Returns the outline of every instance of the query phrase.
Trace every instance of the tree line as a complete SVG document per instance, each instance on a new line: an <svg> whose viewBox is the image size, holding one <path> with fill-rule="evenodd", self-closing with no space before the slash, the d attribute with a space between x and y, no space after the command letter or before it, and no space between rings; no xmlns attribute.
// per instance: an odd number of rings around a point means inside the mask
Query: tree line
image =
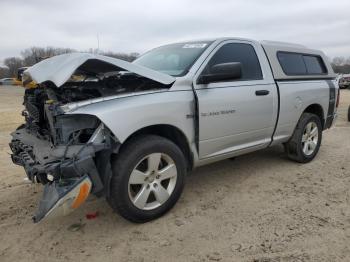
<svg viewBox="0 0 350 262"><path fill-rule="evenodd" d="M75 52L77 52L76 50L69 48L45 47L47 48L39 47L31 47L21 51L21 57L9 57L3 60L3 64L6 66L0 66L0 78L11 77L16 77L18 68L23 67L28 67L33 65L47 58L57 55ZM120 59L131 62L140 55L137 53L117 53L109 51L107 52L99 51L95 49L90 49L86 52L93 53L97 53L103 55Z"/></svg>
<svg viewBox="0 0 350 262"><path fill-rule="evenodd" d="M347 58L343 57L336 57L332 59L332 65L333 69L336 73L345 74L350 74L350 57Z"/></svg>

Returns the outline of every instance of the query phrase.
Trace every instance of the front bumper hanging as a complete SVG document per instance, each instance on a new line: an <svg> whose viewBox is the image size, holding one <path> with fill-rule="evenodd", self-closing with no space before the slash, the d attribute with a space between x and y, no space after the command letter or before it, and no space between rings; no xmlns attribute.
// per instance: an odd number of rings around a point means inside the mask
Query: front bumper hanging
<svg viewBox="0 0 350 262"><path fill-rule="evenodd" d="M110 151L110 148L104 143L88 143L81 145L73 145L53 146L49 141L36 136L24 128L20 128L11 134L13 138L9 146L13 152L11 156L13 163L23 166L28 178L33 182L39 182L44 184L43 196L39 204L38 209L33 217L34 222L38 222L44 218L67 214L78 208L87 198L90 193L96 194L103 191L104 185L95 162L96 152Z"/></svg>

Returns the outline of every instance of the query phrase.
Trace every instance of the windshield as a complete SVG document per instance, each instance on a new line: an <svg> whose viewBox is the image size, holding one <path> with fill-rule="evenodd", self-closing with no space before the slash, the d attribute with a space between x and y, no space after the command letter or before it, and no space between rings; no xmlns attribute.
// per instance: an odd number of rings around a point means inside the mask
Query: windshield
<svg viewBox="0 0 350 262"><path fill-rule="evenodd" d="M173 76L182 76L186 74L190 68L199 57L209 45L212 42L202 41L200 42L192 42L172 44L164 46L159 47L148 52L143 55L134 61L133 63L167 74Z"/></svg>

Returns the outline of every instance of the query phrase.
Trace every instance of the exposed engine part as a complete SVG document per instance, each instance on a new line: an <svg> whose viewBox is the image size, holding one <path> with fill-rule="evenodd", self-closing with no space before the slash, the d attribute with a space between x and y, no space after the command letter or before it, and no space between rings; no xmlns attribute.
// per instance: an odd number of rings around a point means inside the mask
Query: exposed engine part
<svg viewBox="0 0 350 262"><path fill-rule="evenodd" d="M83 81L75 82L71 81L66 83L60 88L56 88L53 84L49 82L44 85L49 91L46 92L51 100L60 102L62 104L95 98L108 96L131 92L138 92L155 89L167 88L167 86L149 79L131 73L127 73L117 73L105 75L97 77L89 78Z"/></svg>
<svg viewBox="0 0 350 262"><path fill-rule="evenodd" d="M38 102L35 100L37 100L35 96L33 95L27 95L25 103L25 107L30 117L32 118L33 122L39 123L40 121L41 113L40 115L39 106L40 106Z"/></svg>
<svg viewBox="0 0 350 262"><path fill-rule="evenodd" d="M61 115L56 117L56 120L54 128L57 134L56 142L60 144L66 144L68 143L79 144L87 143L97 127L99 123L98 119L89 115L76 115L73 117L69 115Z"/></svg>
<svg viewBox="0 0 350 262"><path fill-rule="evenodd" d="M87 121L88 116L74 119L65 117L60 110L59 107L65 104L96 98L116 95L124 93L135 92L141 92L147 90L157 90L169 87L158 82L127 72L110 72L103 75L86 76L80 76L80 81L68 81L62 86L58 88L51 82L45 82L37 88L31 89L27 89L24 96L24 103L25 109L23 112L26 122L26 128L39 136L52 141L53 144L62 143L67 143L72 137L74 132L84 129L79 135L79 142L82 143L86 142L92 134L97 126L97 121Z"/></svg>
<svg viewBox="0 0 350 262"><path fill-rule="evenodd" d="M24 102L25 110L21 113L25 118L25 125L27 129L35 133L39 136L48 138L50 136L48 126L46 122L45 123L44 105L47 98L46 92L42 89L26 89L24 97Z"/></svg>
<svg viewBox="0 0 350 262"><path fill-rule="evenodd" d="M53 183L58 191L64 181L70 181L88 175L92 182L92 187L91 192L97 194L101 194L105 188L104 186L110 177L111 173L111 166L104 161L109 159L113 151L119 147L119 143L110 132L103 124L99 124L91 135L86 143L81 143L73 137L68 143L54 146L50 141L42 139L24 127L19 129L12 133L13 139L10 144L12 152L12 159L14 163L23 166L29 179L33 182L37 183L41 183L51 188ZM81 130L72 133L79 134ZM78 117L73 115L72 118Z"/></svg>

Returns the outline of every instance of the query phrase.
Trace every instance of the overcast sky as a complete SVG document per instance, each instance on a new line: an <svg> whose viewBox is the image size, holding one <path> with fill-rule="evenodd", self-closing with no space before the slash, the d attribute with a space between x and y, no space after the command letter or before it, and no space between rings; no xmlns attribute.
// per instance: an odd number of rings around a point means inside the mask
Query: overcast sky
<svg viewBox="0 0 350 262"><path fill-rule="evenodd" d="M0 61L9 56L19 56L21 50L33 46L43 46L67 47L79 50L87 50L91 48L97 48L97 34L99 37L100 49L105 51L126 52L143 52L150 48L163 44L185 40L216 37L221 36L234 36L265 40L287 41L303 44L307 46L323 50L329 57L340 56L350 56L350 0L335 0L331 1L317 0L171 0L126 0L122 1L114 0L101 0L97 1L87 0L0 0L1 19L0 28Z"/></svg>

